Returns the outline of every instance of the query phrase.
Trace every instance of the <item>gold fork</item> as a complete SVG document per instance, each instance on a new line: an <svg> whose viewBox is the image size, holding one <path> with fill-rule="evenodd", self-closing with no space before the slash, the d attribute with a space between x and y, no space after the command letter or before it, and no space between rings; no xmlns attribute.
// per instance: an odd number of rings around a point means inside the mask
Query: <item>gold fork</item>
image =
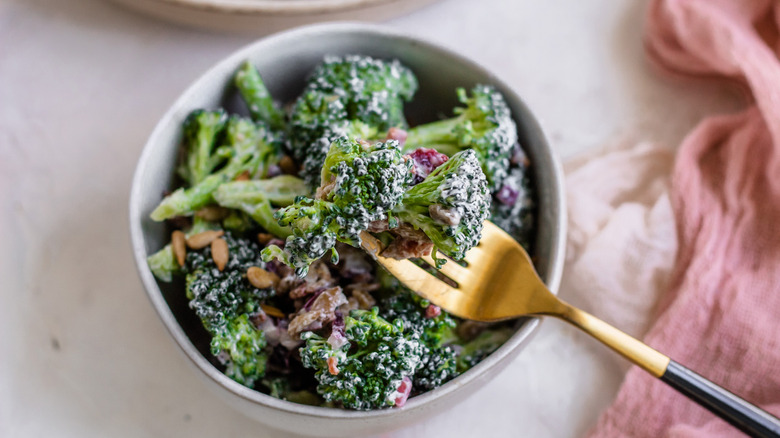
<svg viewBox="0 0 780 438"><path fill-rule="evenodd" d="M361 235L362 247L403 284L432 303L458 317L479 321L493 322L525 316L552 316L565 321L584 331L648 372L671 386L749 435L759 437L780 437L780 422L777 418L711 382L636 339L593 316L564 302L550 292L537 274L527 253L511 236L490 222L485 221L480 244L468 251L464 259L465 267L450 260L438 271L458 285L452 286L408 260L396 260L380 256L383 249L381 242L365 231ZM421 259L435 267L434 260L429 256Z"/></svg>

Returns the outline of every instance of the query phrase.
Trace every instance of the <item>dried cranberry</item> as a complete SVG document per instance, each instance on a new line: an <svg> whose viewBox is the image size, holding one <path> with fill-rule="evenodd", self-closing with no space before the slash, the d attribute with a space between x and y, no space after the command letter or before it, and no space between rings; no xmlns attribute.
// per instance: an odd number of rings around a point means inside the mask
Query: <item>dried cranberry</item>
<svg viewBox="0 0 780 438"><path fill-rule="evenodd" d="M444 163L449 159L445 154L439 152L434 149L423 148L419 148L406 156L411 158L413 163L412 172L414 176L412 184L418 184L421 182L435 169Z"/></svg>
<svg viewBox="0 0 780 438"><path fill-rule="evenodd" d="M403 378L397 390L399 394L394 401L396 407L400 407L404 406L411 392L412 388L412 381L408 376Z"/></svg>
<svg viewBox="0 0 780 438"><path fill-rule="evenodd" d="M429 319L435 318L441 314L441 308L438 306L431 304L426 308L425 313L425 317Z"/></svg>

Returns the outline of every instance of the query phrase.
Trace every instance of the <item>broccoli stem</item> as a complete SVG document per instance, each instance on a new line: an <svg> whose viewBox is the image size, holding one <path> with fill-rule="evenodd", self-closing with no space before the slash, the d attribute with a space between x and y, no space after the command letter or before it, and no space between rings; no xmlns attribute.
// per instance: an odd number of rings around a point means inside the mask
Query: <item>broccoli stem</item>
<svg viewBox="0 0 780 438"><path fill-rule="evenodd" d="M291 228L281 226L275 218L272 203L279 206L286 206L292 204L296 197L307 194L308 190L304 182L295 176L284 175L266 180L229 182L220 186L213 195L217 203L224 207L239 209L247 214L268 232L283 239L292 234Z"/></svg>
<svg viewBox="0 0 780 438"><path fill-rule="evenodd" d="M160 204L151 214L152 220L161 221L173 217L182 215L189 216L199 209L213 202L213 192L221 185L233 179L244 171L255 173L260 165L264 154L270 147L260 135L258 128L254 123L248 120L235 117L230 119L226 129L229 146L218 149L218 153L222 150L227 151L220 153L230 157L228 163L221 169L189 188L180 188L164 199Z"/></svg>
<svg viewBox="0 0 780 438"><path fill-rule="evenodd" d="M303 180L297 177L290 175L281 175L270 179L246 181L235 181L224 184L218 188L218 196L224 200L231 199L236 200L241 199L250 202L255 200L259 197L269 200L273 205L283 207L293 204L298 196L303 196L309 194L309 189Z"/></svg>
<svg viewBox="0 0 780 438"><path fill-rule="evenodd" d="M226 171L213 174L191 188L180 188L175 191L164 199L153 211L150 216L154 221L162 221L169 218L177 216L189 216L199 209L213 202L213 192L222 184L232 179L235 176L225 168Z"/></svg>
<svg viewBox="0 0 780 438"><path fill-rule="evenodd" d="M256 121L262 121L268 123L273 129L282 129L284 126L285 115L275 104L258 71L255 66L248 61L246 61L237 72L234 78L234 82L237 87L249 110L252 118Z"/></svg>
<svg viewBox="0 0 780 438"><path fill-rule="evenodd" d="M462 121L460 117L456 117L426 124L415 127L408 130L408 136L403 147L405 153L410 152L420 147L432 148L449 156L453 155L463 149L459 146L454 130Z"/></svg>

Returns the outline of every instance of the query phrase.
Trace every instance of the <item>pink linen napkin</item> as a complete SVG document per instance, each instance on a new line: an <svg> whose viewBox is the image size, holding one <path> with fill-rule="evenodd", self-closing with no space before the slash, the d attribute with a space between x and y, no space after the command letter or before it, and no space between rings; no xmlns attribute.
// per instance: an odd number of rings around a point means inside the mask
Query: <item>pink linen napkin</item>
<svg viewBox="0 0 780 438"><path fill-rule="evenodd" d="M741 113L707 118L685 139L678 152L672 176L671 201L676 220L679 248L669 288L661 297L655 320L644 341L701 374L776 415L780 415L780 60L780 2L769 0L653 0L650 5L646 33L646 47L652 59L663 68L678 73L729 78L742 83L752 96L752 103ZM589 436L598 437L720 437L743 436L729 425L634 366L629 372L612 406L603 414Z"/></svg>

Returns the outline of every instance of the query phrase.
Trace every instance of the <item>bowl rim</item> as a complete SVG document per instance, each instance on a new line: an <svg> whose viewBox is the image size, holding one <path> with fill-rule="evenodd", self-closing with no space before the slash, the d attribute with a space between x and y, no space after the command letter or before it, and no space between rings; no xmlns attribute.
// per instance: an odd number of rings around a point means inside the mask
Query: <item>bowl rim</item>
<svg viewBox="0 0 780 438"><path fill-rule="evenodd" d="M397 3L403 0L253 0L249 3L245 0L151 0L164 4L205 12L235 15L283 15L306 14L321 14L334 13Z"/></svg>
<svg viewBox="0 0 780 438"><path fill-rule="evenodd" d="M404 407L361 411L305 405L278 399L235 382L212 365L194 346L173 315L146 261L145 239L141 222L142 176L152 157L152 152L165 126L173 122L178 109L187 98L202 86L214 72L230 65L237 65L251 54L262 50L265 46L278 44L305 36L313 37L319 34L334 34L361 33L408 42L426 49L441 52L468 66L508 92L531 114L524 101L502 80L476 62L443 45L381 25L350 22L333 22L302 26L270 35L240 48L210 67L187 87L167 110L155 127L144 146L134 172L129 199L129 219L131 243L137 270L147 295L169 334L190 362L219 386L242 399L277 411L330 420L362 420L389 417L403 411L421 407L438 398L453 392L486 374L505 360L537 331L540 322L539 318L531 318L524 324L498 349L475 366L456 378L435 389L409 399ZM550 170L552 185L546 188L553 191L560 213L552 227L559 232L552 235L549 279L546 286L556 294L562 276L566 240L567 218L562 165L557 155L551 148L537 119L531 116L530 124L544 145L552 165Z"/></svg>

